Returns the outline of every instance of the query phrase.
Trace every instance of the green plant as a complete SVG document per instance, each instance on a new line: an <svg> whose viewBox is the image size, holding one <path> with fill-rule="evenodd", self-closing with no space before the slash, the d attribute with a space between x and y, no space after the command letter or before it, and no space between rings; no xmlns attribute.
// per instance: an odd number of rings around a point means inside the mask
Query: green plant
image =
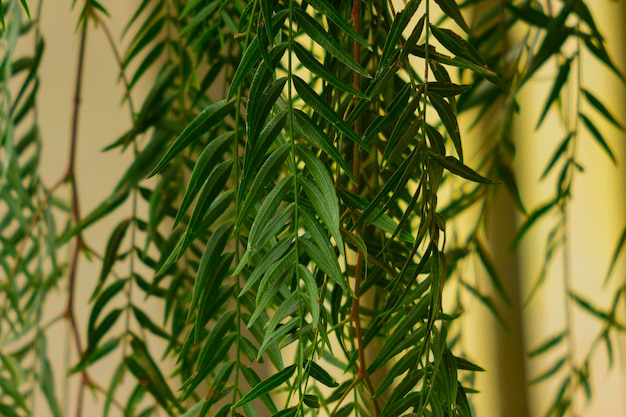
<svg viewBox="0 0 626 417"><path fill-rule="evenodd" d="M0 411L7 416L29 415L35 390L43 392L52 415L63 415L54 385L46 347L46 330L63 318L69 320L78 361L69 372L82 375L76 414L81 415L83 391L89 387L103 398L103 413L119 407L128 415L151 415L162 409L169 415L262 415L262 409L275 416L316 415L315 409L332 416L470 416L471 373L483 369L463 357L457 343L464 333L455 327L464 305L443 308L443 287L458 285L498 314L494 302L458 272L461 264L477 258L503 301L508 299L487 248L484 228L492 195L505 187L525 216L514 246L541 217L557 212L558 222L548 237L547 265L558 248L567 246L567 213L573 179L580 166L576 150L583 126L615 162L609 143L581 107L583 100L603 118L621 128L621 123L583 83L579 68L582 52L590 53L623 80L584 1L570 0L547 8L528 2L409 1L397 11L392 1L211 1L143 0L125 28L130 47L120 54L108 28L106 7L95 0L82 2L77 30L81 46L75 96L80 99L86 33L93 28L105 33L117 58L133 126L106 149L134 153L117 186L93 213L79 212L73 150L66 176L50 186L39 178L39 153L46 134L37 130L37 76L44 49L38 21L41 6L10 0L3 6L2 117L2 234L1 381ZM560 107L567 133L544 174L560 169L553 200L527 214L515 179L513 129L519 91L549 63L559 67L538 124L560 100L565 86L576 92L574 112ZM603 312L566 287L574 302L607 324L583 365L565 357L535 382L550 378L565 365L570 369L548 415L572 413L571 400L579 386L591 393L586 375L595 347L625 329L617 314L624 288L618 289L612 309ZM81 255L98 259L103 263L91 300L86 341L74 320L76 265ZM476 124L491 121L481 153L470 162L465 161L458 116L473 115ZM113 230L105 248L91 248L81 232L131 200L131 208ZM60 279L68 279L67 310L50 322L42 317L42 304ZM111 381L100 381L88 372L91 364L122 352ZM166 341L165 355L177 360L173 371L160 366L149 346L152 336ZM144 311L138 298L161 299L165 319L163 325ZM14 59L15 45L29 32L34 40L32 57ZM140 103L131 98L138 81L154 73L154 84ZM566 330L531 352L536 356L569 339ZM468 232L459 235L457 218L477 209ZM514 25L528 32L516 45L508 45ZM77 123L80 107L76 100L72 136L72 151L78 140ZM65 185L72 191L69 203L58 199L58 190ZM128 396L119 391L121 381L131 379L134 387ZM268 377L259 376L261 362L274 371ZM616 263L625 239L621 238L610 268ZM547 276L547 266L540 275L537 289ZM58 254L71 247L69 260Z"/></svg>

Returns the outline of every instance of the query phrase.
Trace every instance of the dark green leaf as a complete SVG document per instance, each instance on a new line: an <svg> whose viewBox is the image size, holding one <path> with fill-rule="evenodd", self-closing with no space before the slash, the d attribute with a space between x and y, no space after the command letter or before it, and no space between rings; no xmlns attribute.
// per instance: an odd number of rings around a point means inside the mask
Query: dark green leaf
<svg viewBox="0 0 626 417"><path fill-rule="evenodd" d="M461 13L457 4L456 0L434 0L439 6L446 16L452 18L459 26L462 29L469 34L470 30Z"/></svg>
<svg viewBox="0 0 626 417"><path fill-rule="evenodd" d="M183 131L178 137L148 176L151 177L159 172L177 155L184 149L192 143L196 141L213 127L229 113L233 109L234 101L221 100L206 107Z"/></svg>
<svg viewBox="0 0 626 417"><path fill-rule="evenodd" d="M585 126L592 135L592 136L596 141L604 150L614 164L617 164L617 161L613 152L606 141L601 133L589 118L584 114L580 112L580 116Z"/></svg>
<svg viewBox="0 0 626 417"><path fill-rule="evenodd" d="M190 177L186 190L174 221L173 229L178 224L196 196L197 191L203 183L206 186L214 167L220 163L223 153L230 144L229 141L233 136L235 132L228 132L213 139L205 148L197 159ZM211 180L215 181L215 177Z"/></svg>
<svg viewBox="0 0 626 417"><path fill-rule="evenodd" d="M444 47L457 56L461 57L477 65L482 66L486 65L486 64L481 55L475 50L473 46L451 30L443 28L439 28L431 24L430 27L432 32L435 37Z"/></svg>
<svg viewBox="0 0 626 417"><path fill-rule="evenodd" d="M551 159L544 170L540 179L544 179L550 172L557 161L566 151L571 139L574 135L572 133L568 133L565 138L561 141L560 145L554 153Z"/></svg>
<svg viewBox="0 0 626 417"><path fill-rule="evenodd" d="M276 374L264 380L253 388L230 408L233 410L251 401L281 385L291 378L297 367L296 365L292 365L287 367Z"/></svg>
<svg viewBox="0 0 626 417"><path fill-rule="evenodd" d="M337 149L322 129L316 124L305 114L298 110L293 110L293 127L296 132L310 143L321 149L335 161L351 179L356 184L356 180L352 174L351 169Z"/></svg>
<svg viewBox="0 0 626 417"><path fill-rule="evenodd" d="M273 180L288 154L291 144L284 144L272 152L272 154L266 160L253 181L250 189L239 211L235 226L238 229L249 213L260 198L266 187L274 185Z"/></svg>
<svg viewBox="0 0 626 417"><path fill-rule="evenodd" d="M463 156L459 126L455 113L450 104L440 96L430 91L428 95L431 103L437 112L442 122L451 138L460 161L463 162Z"/></svg>
<svg viewBox="0 0 626 417"><path fill-rule="evenodd" d="M362 140L347 123L342 120L317 94L306 82L297 76L293 75L293 81L294 85L301 98L316 112L322 116L326 120L339 130L347 137L354 142L358 143L362 149L368 152L371 152L371 148L364 142Z"/></svg>
<svg viewBox="0 0 626 417"><path fill-rule="evenodd" d="M94 294L94 297L91 298L96 300L95 301L91 309L90 316L88 324L88 332L92 332L95 331L96 323L100 314L106 305L123 289L127 282L126 280L117 280L117 281L108 286L106 289L99 294Z"/></svg>
<svg viewBox="0 0 626 417"><path fill-rule="evenodd" d="M443 157L440 155L430 152L430 156L433 160L446 169L452 173L468 180L473 181L478 183L491 184L495 184L497 183L482 176L470 168L465 165L454 157L450 156Z"/></svg>
<svg viewBox="0 0 626 417"><path fill-rule="evenodd" d="M456 84L448 82L428 82L428 90L440 96L445 97L451 97L467 92L471 87L471 85L463 84Z"/></svg>
<svg viewBox="0 0 626 417"><path fill-rule="evenodd" d="M110 237L106 247L101 270L96 289L92 298L92 300L100 289L104 285L105 281L112 269L114 264L118 257L118 252L119 248L128 228L131 223L131 219L125 219L116 226Z"/></svg>
<svg viewBox="0 0 626 417"><path fill-rule="evenodd" d="M311 52L303 47L299 43L295 42L292 45L293 50L301 63L314 74L320 77L333 86L360 98L366 98L366 96L361 92L355 89L349 84L345 82L331 72L321 63L314 58Z"/></svg>
<svg viewBox="0 0 626 417"><path fill-rule="evenodd" d="M555 364L545 371L536 377L529 381L530 385L539 383L549 378L557 373L563 366L567 361L567 357L562 357L564 358L559 359Z"/></svg>
<svg viewBox="0 0 626 417"><path fill-rule="evenodd" d="M303 247L306 252L314 263L331 278L331 280L340 285L344 291L352 295L354 295L347 281L340 268L336 258L333 253L320 247L307 239L299 239L298 241Z"/></svg>
<svg viewBox="0 0 626 417"><path fill-rule="evenodd" d="M560 67L559 72L557 78L556 78L549 96L545 103L544 107L537 124L535 130L539 128L553 103L559 96L563 85L567 82L570 70L571 64L574 58L568 58Z"/></svg>
<svg viewBox="0 0 626 417"><path fill-rule="evenodd" d="M474 240L476 244L477 252L482 263L486 270L492 284L500 296L506 303L509 307L512 305L511 301L506 292L502 284L502 280L495 267L494 261L493 259L480 239L477 236Z"/></svg>
<svg viewBox="0 0 626 417"><path fill-rule="evenodd" d="M345 50L338 42L329 35L319 23L300 8L293 9L295 19L298 23L300 29L323 48L327 52L354 71L367 78L371 78L368 72L357 63Z"/></svg>
<svg viewBox="0 0 626 417"><path fill-rule="evenodd" d="M608 110L606 106L595 96L589 91L585 89L582 89L584 96L590 104L610 122L615 126L621 130L624 130L624 127L622 123L620 123L610 110Z"/></svg>
<svg viewBox="0 0 626 417"><path fill-rule="evenodd" d="M262 242L266 242L268 238L266 231L266 226L271 219L278 215L277 211L279 206L283 201L292 186L293 175L291 174L278 181L280 182L274 187L260 207L258 212L250 229L247 247L247 251L253 254L263 246Z"/></svg>
<svg viewBox="0 0 626 417"><path fill-rule="evenodd" d="M215 290L214 286L211 281L212 274L215 272L215 267L220 256L223 252L225 248L232 231L232 223L229 222L222 225L214 232L206 246L201 259L193 289L192 297L188 311L187 320L189 321L198 304L201 294L205 291Z"/></svg>
<svg viewBox="0 0 626 417"><path fill-rule="evenodd" d="M512 249L517 248L525 234L529 231L533 224L546 214L556 205L556 201L551 201L538 208L528 215L526 219L518 229L517 233L510 247Z"/></svg>
<svg viewBox="0 0 626 417"><path fill-rule="evenodd" d="M374 51L373 50L365 39L355 31L352 25L344 19L334 6L327 0L310 0L308 3L312 6L328 19L331 21L344 32L370 51Z"/></svg>
<svg viewBox="0 0 626 417"><path fill-rule="evenodd" d="M604 286L608 283L616 264L621 252L626 245L626 227L625 227L617 244L614 251L604 282Z"/></svg>
<svg viewBox="0 0 626 417"><path fill-rule="evenodd" d="M314 362L310 362L310 366L309 371L310 376L324 385L332 388L340 386L333 377L323 368Z"/></svg>
<svg viewBox="0 0 626 417"><path fill-rule="evenodd" d="M537 347L528 352L528 357L535 357L540 355L548 351L552 348L556 346L564 339L569 336L569 332L570 331L566 330L550 338L543 343Z"/></svg>

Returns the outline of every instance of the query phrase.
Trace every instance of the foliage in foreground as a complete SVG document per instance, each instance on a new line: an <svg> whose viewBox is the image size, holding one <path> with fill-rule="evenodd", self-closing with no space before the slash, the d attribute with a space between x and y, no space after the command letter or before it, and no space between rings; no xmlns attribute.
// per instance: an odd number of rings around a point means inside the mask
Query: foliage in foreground
<svg viewBox="0 0 626 417"><path fill-rule="evenodd" d="M81 13L77 28L83 62L87 29L98 29L109 39L119 65L133 127L107 147L108 152L133 152L134 159L111 194L94 211L85 215L79 212L73 159L57 184L44 184L39 176L40 149L47 136L37 128L38 70L46 45L38 24L41 4L10 0L3 5L2 118L1 292L0 413L9 416L32 415L34 394L41 391L53 416L67 415L73 405L60 403L53 381L45 334L63 317L70 321L74 346L80 357L69 372L80 375L79 416L86 387L100 395L104 414L117 407L129 415L151 415L160 408L170 415L261 415L264 408L273 416L317 415L315 409L332 416L471 416L472 373L483 369L463 357L458 321L464 305L443 309L443 287L455 284L498 314L493 300L459 271L463 264L479 260L499 297L508 302L489 252L484 228L492 195L506 187L525 218L514 244L539 220L556 213L557 222L547 237L548 254L537 287L545 280L552 256L567 245L567 212L574 176L582 168L575 149L582 136L595 140L613 162L617 159L594 121L602 117L621 129L622 125L580 78L580 59L597 58L623 82L587 5L581 0L551 3L473 1L459 6L453 0L411 1L396 9L390 1L213 1L143 0L125 29L129 49L119 54L108 28L106 6L95 1L75 2ZM537 126L552 109L561 111L565 135L543 175L556 174L554 199L527 214L512 169L515 147L511 133L519 91L546 66L555 75ZM533 382L559 377L562 384L547 415L571 413L571 399L579 388L591 396L588 369L596 348L603 342L611 355L613 333L625 330L616 313L625 298L621 286L610 309L602 310L566 287L572 302L603 321L606 326L582 364L566 356ZM79 258L98 258L103 266L92 294L86 338L76 326L73 292ZM458 117L466 113L479 125L489 123L479 156L466 162ZM104 248L92 248L81 232L114 211L122 216ZM66 311L49 322L42 317L43 302L62 279L69 287ZM98 360L118 358L111 381L100 381L88 371ZM165 356L176 359L175 369L164 369L151 346L154 337L166 342ZM570 341L567 328L530 353L534 357ZM162 300L164 317L151 317L140 303L146 296ZM470 231L459 239L454 221L469 213ZM33 41L32 56L15 57L16 44ZM138 101L133 89L153 75L148 94ZM513 28L526 34L518 44L509 44L508 35ZM567 90L574 92L574 106L558 107ZM72 198L66 203L56 196L63 186L70 187ZM624 245L625 231L612 260L612 270ZM127 395L118 388L130 379L133 387ZM74 122L72 150L79 140ZM75 91L80 97L81 75L79 71ZM66 223L54 219L65 212Z"/></svg>

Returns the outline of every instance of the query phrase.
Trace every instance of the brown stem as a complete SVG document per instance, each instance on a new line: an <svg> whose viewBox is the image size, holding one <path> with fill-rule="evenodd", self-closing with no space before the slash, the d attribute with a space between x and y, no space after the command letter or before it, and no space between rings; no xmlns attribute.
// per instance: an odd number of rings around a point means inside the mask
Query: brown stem
<svg viewBox="0 0 626 417"><path fill-rule="evenodd" d="M84 66L86 37L88 25L86 19L82 22L81 29L79 50L73 107L68 168L64 179L70 182L71 190L71 206L72 220L74 224L79 224L81 217L80 212L78 188L77 186L75 164L77 151L78 131L81 98ZM78 354L82 355L82 346L81 342L74 310L74 303L79 254L83 246L82 234L80 232L75 236L69 269L69 273L68 294L65 314L70 323L71 331ZM90 382L86 372L83 371L78 394L76 416L80 417L82 414L84 391L85 386Z"/></svg>
<svg viewBox="0 0 626 417"><path fill-rule="evenodd" d="M363 379L371 396L374 396L375 391L366 370L365 349L363 342L360 315L359 311L360 295L361 276L363 272L363 266L364 256L362 251L357 248L357 260L355 270L354 297L352 301L350 316L354 323L357 342L359 369L355 378L355 383ZM353 165L352 169L353 175L356 181L352 186L352 192L358 195L360 182L361 150L359 145L355 142L353 150ZM353 0L352 15L353 26L355 31L359 34L361 23L361 0ZM354 59L357 63L361 63L360 44L355 40L353 44L353 55ZM353 87L359 92L361 87L359 73L354 72L353 79ZM362 135L362 126L360 118L357 118L354 123L354 130L357 135ZM374 412L376 416L380 416L380 409L376 399L373 399ZM353 97L353 106L356 106L356 97Z"/></svg>

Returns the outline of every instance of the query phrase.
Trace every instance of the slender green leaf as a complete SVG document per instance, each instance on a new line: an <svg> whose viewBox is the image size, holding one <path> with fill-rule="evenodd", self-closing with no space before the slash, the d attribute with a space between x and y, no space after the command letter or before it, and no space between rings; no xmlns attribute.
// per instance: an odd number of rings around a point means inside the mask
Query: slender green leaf
<svg viewBox="0 0 626 417"><path fill-rule="evenodd" d="M340 44L327 33L319 23L300 8L293 9L295 19L298 23L300 29L304 32L324 49L334 57L354 71L367 78L371 78L368 72L357 63L350 54L348 54Z"/></svg>
<svg viewBox="0 0 626 417"><path fill-rule="evenodd" d="M131 219L125 219L115 227L110 237L106 247L104 257L102 263L102 268L99 277L97 286L92 297L93 298L104 284L106 279L111 271L116 260L117 261L119 248L124 238L129 225L131 224Z"/></svg>
<svg viewBox="0 0 626 417"><path fill-rule="evenodd" d="M292 186L293 175L291 174L278 181L279 183L272 190L262 204L255 218L250 230L247 247L247 251L253 254L263 245L261 242L266 242L268 238L266 231L266 227L268 223L277 213L278 207L283 201Z"/></svg>
<svg viewBox="0 0 626 417"><path fill-rule="evenodd" d="M353 175L349 166L337 149L322 129L316 124L305 114L299 110L295 110L293 113L293 127L299 136L303 137L310 143L321 149L335 161L351 179L356 184L356 180Z"/></svg>
<svg viewBox="0 0 626 417"><path fill-rule="evenodd" d="M319 294L317 284L311 272L306 267L301 264L297 264L300 272L299 277L304 283L306 289L305 296L305 301L312 318L311 321L314 327L318 325L320 314Z"/></svg>
<svg viewBox="0 0 626 417"><path fill-rule="evenodd" d="M307 239L299 239L298 241L314 263L336 283L340 285L344 291L353 296L353 293L345 277L339 267L336 257L332 254Z"/></svg>
<svg viewBox="0 0 626 417"><path fill-rule="evenodd" d="M517 233L510 247L512 249L517 248L525 234L529 231L534 223L551 211L551 209L555 207L557 201L550 201L530 213L522 224L518 229Z"/></svg>
<svg viewBox="0 0 626 417"><path fill-rule="evenodd" d="M603 115L605 119L621 130L624 130L624 126L613 114L599 99L588 90L583 88L582 91L584 96L587 100L599 113Z"/></svg>
<svg viewBox="0 0 626 417"><path fill-rule="evenodd" d="M297 367L296 365L292 365L287 367L274 375L264 380L258 384L248 392L230 408L233 410L257 398L262 395L267 393L281 385L290 379L293 374L294 374Z"/></svg>
<svg viewBox="0 0 626 417"><path fill-rule="evenodd" d="M331 21L344 32L370 51L374 51L368 43L360 34L356 32L351 24L342 17L335 7L327 0L310 0L309 3L312 6L328 19Z"/></svg>
<svg viewBox="0 0 626 417"><path fill-rule="evenodd" d="M457 56L461 57L477 65L482 66L486 65L486 64L482 57L471 44L455 33L451 30L443 28L439 28L431 24L430 27L432 32L435 37L444 47Z"/></svg>
<svg viewBox="0 0 626 417"><path fill-rule="evenodd" d="M189 321L198 304L201 294L205 291L215 290L214 286L210 280L213 272L215 272L215 267L220 256L223 252L225 248L232 231L232 223L228 222L220 226L212 235L203 252L193 289L191 301L188 310L187 320Z"/></svg>
<svg viewBox="0 0 626 417"><path fill-rule="evenodd" d="M454 111L448 102L440 96L430 91L428 95L430 102L436 110L452 141L461 163L463 162L463 154L462 150L459 126Z"/></svg>
<svg viewBox="0 0 626 417"><path fill-rule="evenodd" d="M215 177L210 177L214 167L220 163L223 152L227 149L235 132L228 132L213 139L205 148L197 159L192 172L184 195L173 224L172 228L176 227L196 196L198 191L202 184L204 184L203 189L211 184L209 181L216 181ZM212 201L215 197L211 196L208 200Z"/></svg>
<svg viewBox="0 0 626 417"><path fill-rule="evenodd" d="M567 361L567 357L561 358L553 365L548 369L536 377L532 379L528 382L530 385L537 384L551 377L557 373L563 366Z"/></svg>
<svg viewBox="0 0 626 417"><path fill-rule="evenodd" d="M604 286L608 283L616 265L620 254L626 245L626 227L625 227L620 237L616 246L604 281Z"/></svg>
<svg viewBox="0 0 626 417"><path fill-rule="evenodd" d="M482 263L486 270L492 284L500 296L506 303L509 307L512 305L511 301L506 292L502 284L502 280L496 269L493 259L482 242L480 238L476 237L474 240L476 244L477 252Z"/></svg>
<svg viewBox="0 0 626 417"><path fill-rule="evenodd" d="M336 114L317 94L306 82L294 74L293 79L294 85L301 98L326 120L343 133L347 137L351 140L359 144L364 151L371 152L371 148L355 133L353 129Z"/></svg>
<svg viewBox="0 0 626 417"><path fill-rule="evenodd" d="M333 377L322 367L315 362L311 361L309 371L310 376L324 385L331 388L338 387L339 385Z"/></svg>
<svg viewBox="0 0 626 417"><path fill-rule="evenodd" d="M471 31L464 19L462 14L455 0L434 0L439 6L446 16L452 18L459 26L462 29L469 34Z"/></svg>
<svg viewBox="0 0 626 417"><path fill-rule="evenodd" d="M568 78L573 58L568 58L560 67L559 72L557 78L556 78L549 96L545 103L543 110L536 125L535 129L539 128L548 112L554 102L559 96L563 86L568 80Z"/></svg>
<svg viewBox="0 0 626 417"><path fill-rule="evenodd" d="M561 332L550 338L537 347L529 351L528 354L529 357L535 357L547 352L552 348L557 346L564 339L569 336L569 330L564 330L566 331Z"/></svg>
<svg viewBox="0 0 626 417"><path fill-rule="evenodd" d="M584 114L580 112L580 116L585 126L592 135L592 136L601 147L607 154L613 163L614 164L618 164L615 156L609 145L601 133L589 118Z"/></svg>
<svg viewBox="0 0 626 417"><path fill-rule="evenodd" d="M357 90L350 85L339 78L330 71L321 63L317 61L309 50L306 49L295 41L292 45L293 50L301 63L314 74L320 77L331 85L341 90L354 95L360 98L366 98L365 94Z"/></svg>
<svg viewBox="0 0 626 417"><path fill-rule="evenodd" d="M156 165L148 177L152 177L158 173L176 156L184 149L192 143L197 140L227 115L233 109L234 101L221 100L208 106L199 114L194 119L183 131L161 159Z"/></svg>
<svg viewBox="0 0 626 417"><path fill-rule="evenodd" d="M291 146L290 144L284 144L272 152L272 153L266 160L253 181L250 190L245 199L239 211L235 226L238 229L249 213L256 204L267 186L272 185L273 187L273 179L286 158Z"/></svg>
<svg viewBox="0 0 626 417"><path fill-rule="evenodd" d="M431 152L430 155L431 158L440 165L452 173L468 180L473 181L478 183L491 184L495 184L497 183L484 177L479 174L455 158L451 156L442 157L442 156Z"/></svg>
<svg viewBox="0 0 626 417"><path fill-rule="evenodd" d="M568 133L565 138L561 141L560 145L554 153L551 159L544 170L541 177L542 180L547 176L552 169L559 158L564 154L567 149L571 139L574 135L572 133Z"/></svg>

